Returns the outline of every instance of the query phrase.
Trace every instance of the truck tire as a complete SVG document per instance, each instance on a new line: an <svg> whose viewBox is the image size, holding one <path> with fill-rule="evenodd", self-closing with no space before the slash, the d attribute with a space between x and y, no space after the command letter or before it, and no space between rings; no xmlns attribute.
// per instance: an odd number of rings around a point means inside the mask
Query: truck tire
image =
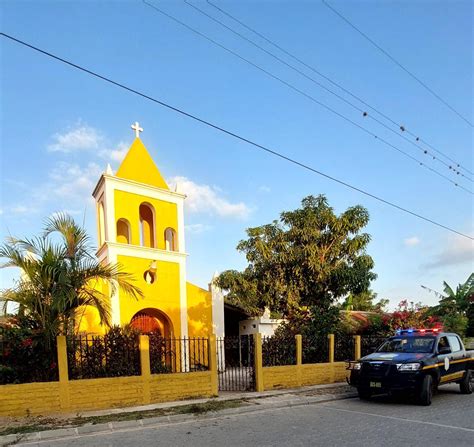
<svg viewBox="0 0 474 447"><path fill-rule="evenodd" d="M472 391L471 375L471 371L467 369L460 383L460 392L463 394L472 394L473 390Z"/></svg>
<svg viewBox="0 0 474 447"><path fill-rule="evenodd" d="M420 405L427 406L431 405L433 392L433 379L431 375L427 374L423 379L419 390L418 397L418 402Z"/></svg>
<svg viewBox="0 0 474 447"><path fill-rule="evenodd" d="M371 396L371 391L363 388L357 388L358 395L361 400L370 400Z"/></svg>

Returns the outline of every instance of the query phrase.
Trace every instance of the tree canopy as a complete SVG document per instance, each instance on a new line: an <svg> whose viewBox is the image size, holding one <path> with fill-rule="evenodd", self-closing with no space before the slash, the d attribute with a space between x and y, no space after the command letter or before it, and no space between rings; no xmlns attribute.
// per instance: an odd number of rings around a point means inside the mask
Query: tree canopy
<svg viewBox="0 0 474 447"><path fill-rule="evenodd" d="M369 212L363 206L352 206L337 216L324 195L306 197L302 200L301 207L293 211L282 212L279 219L265 225L247 229L247 239L240 242L237 247L240 252L244 253L249 264L243 271L227 270L216 279L217 285L228 292L227 299L251 312L258 312L268 307L286 317L303 309L329 309L338 298L351 294L359 294L368 290L371 281L376 278L373 259L365 252L371 236L362 231L369 221Z"/></svg>
<svg viewBox="0 0 474 447"><path fill-rule="evenodd" d="M375 303L378 294L369 289L358 294L354 294L350 293L345 299L341 305L341 309L351 311L362 311L383 312L389 303L389 299L382 299Z"/></svg>

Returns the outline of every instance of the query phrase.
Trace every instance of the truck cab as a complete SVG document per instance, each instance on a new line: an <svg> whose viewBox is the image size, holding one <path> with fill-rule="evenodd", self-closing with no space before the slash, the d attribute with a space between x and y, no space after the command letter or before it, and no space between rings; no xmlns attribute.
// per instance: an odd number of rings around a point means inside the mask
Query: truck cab
<svg viewBox="0 0 474 447"><path fill-rule="evenodd" d="M466 351L458 334L441 332L437 329L408 329L397 331L396 335L390 337L370 355L366 356L355 362L350 362L349 367L351 371L349 384L357 388L360 399L369 399L372 395L384 393L409 392L414 395L418 403L425 405L430 405L434 391L441 385L454 382L459 383L461 394L472 394L471 371L474 366L474 351Z"/></svg>

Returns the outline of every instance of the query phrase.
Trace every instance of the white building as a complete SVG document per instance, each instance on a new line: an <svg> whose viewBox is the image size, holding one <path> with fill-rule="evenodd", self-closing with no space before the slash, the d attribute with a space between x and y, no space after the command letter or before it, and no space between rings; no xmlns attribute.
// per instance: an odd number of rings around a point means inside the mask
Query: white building
<svg viewBox="0 0 474 447"><path fill-rule="evenodd" d="M253 317L239 322L239 335L248 335L257 333L261 333L263 337L264 336L273 336L277 327L285 321L282 319L274 319L270 318L270 310L266 307L264 314L260 317Z"/></svg>

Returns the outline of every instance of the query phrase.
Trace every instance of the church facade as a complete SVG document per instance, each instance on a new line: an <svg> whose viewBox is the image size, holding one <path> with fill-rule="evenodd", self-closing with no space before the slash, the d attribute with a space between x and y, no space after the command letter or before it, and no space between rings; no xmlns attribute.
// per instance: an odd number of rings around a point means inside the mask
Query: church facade
<svg viewBox="0 0 474 447"><path fill-rule="evenodd" d="M184 207L185 195L170 189L138 135L141 130L137 122L132 128L136 131L136 137L115 175L109 166L98 182L93 192L97 210L98 256L100 261L119 265L123 271L132 274L136 284L143 292L144 298L134 299L118 288L114 291L103 288L102 292L110 298L111 319L113 325L130 325L144 333L154 331L160 332L163 337L186 337L215 335L224 336L224 307L222 292L211 283L208 290L189 283L186 278L186 264L187 256L185 244ZM100 326L98 315L89 309L80 320L80 332L103 332L104 328Z"/></svg>

